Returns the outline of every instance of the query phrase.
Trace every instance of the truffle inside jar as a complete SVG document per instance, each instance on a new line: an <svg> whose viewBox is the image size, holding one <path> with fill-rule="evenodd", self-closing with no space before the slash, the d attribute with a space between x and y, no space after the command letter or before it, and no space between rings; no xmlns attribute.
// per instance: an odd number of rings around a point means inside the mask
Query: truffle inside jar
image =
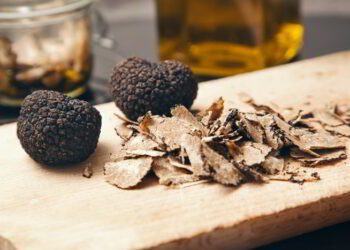
<svg viewBox="0 0 350 250"><path fill-rule="evenodd" d="M72 92L83 86L90 75L92 60L91 56L90 27L89 21L87 17L80 17L79 19L67 20L61 23L51 25L41 26L37 29L30 29L18 30L18 32L12 32L6 37L0 37L0 94L12 98L23 98L28 94L38 89L50 89L65 92Z"/></svg>

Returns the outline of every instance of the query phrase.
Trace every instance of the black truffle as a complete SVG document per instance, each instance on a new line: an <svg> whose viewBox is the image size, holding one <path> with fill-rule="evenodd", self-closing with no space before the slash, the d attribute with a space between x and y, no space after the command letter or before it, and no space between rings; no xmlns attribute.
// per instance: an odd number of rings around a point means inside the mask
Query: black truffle
<svg viewBox="0 0 350 250"><path fill-rule="evenodd" d="M60 165L81 162L94 152L97 145L101 127L101 115L92 105L84 101L73 99L63 94L53 91L40 90L32 93L24 99L20 112L17 125L17 135L25 151L36 161L48 165Z"/></svg>
<svg viewBox="0 0 350 250"><path fill-rule="evenodd" d="M160 63L152 63L140 58L132 57L116 65L113 69L110 80L112 95L116 104L124 113L130 119L135 120L149 111L156 115L168 114L171 108L180 103L189 109L197 95L198 88L198 84L194 77L190 68L177 61L171 60L167 60Z"/></svg>

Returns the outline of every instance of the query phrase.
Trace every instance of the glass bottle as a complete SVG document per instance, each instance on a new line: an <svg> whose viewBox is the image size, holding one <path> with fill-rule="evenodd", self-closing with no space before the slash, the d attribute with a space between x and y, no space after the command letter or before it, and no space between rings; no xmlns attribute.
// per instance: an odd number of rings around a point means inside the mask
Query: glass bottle
<svg viewBox="0 0 350 250"><path fill-rule="evenodd" d="M301 24L298 0L175 0L157 0L160 59L177 59L189 65L197 75L208 77L221 77L259 69L286 62L296 56L302 45L303 37L303 25Z"/></svg>

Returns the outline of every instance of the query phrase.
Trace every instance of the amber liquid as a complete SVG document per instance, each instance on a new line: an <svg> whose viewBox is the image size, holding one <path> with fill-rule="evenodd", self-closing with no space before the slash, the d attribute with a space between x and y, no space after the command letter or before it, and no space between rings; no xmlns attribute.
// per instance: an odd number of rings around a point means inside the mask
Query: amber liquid
<svg viewBox="0 0 350 250"><path fill-rule="evenodd" d="M299 10L299 2L294 0L177 0L157 0L160 49L160 59L176 59L188 64L197 75L211 77L221 77L251 71L286 62L296 56L302 45L303 37L303 26L300 21Z"/></svg>

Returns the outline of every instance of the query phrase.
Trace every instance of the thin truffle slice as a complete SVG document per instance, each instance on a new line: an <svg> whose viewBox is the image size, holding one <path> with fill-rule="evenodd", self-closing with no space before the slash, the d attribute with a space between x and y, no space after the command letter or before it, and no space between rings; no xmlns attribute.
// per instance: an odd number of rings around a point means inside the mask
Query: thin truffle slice
<svg viewBox="0 0 350 250"><path fill-rule="evenodd" d="M196 133L197 130L202 134L206 134L203 128L197 120L193 116L188 110L181 106L177 106L172 112L174 113L174 116L170 118L166 117L153 116L147 126L150 134L157 141L163 142L168 149L172 150L180 148L181 142L181 135L186 134Z"/></svg>
<svg viewBox="0 0 350 250"><path fill-rule="evenodd" d="M212 104L208 109L203 112L200 113L199 116L202 117L202 123L207 126L211 124L215 121L222 115L224 107L224 100L220 97L218 100L213 103Z"/></svg>
<svg viewBox="0 0 350 250"><path fill-rule="evenodd" d="M233 156L234 161L240 164L242 164L246 166L251 166L255 165L260 164L265 161L267 156L271 152L272 148L266 145L259 143L249 142L245 142L247 143L243 143L239 148L240 150L239 152L235 151L231 151L231 155Z"/></svg>
<svg viewBox="0 0 350 250"><path fill-rule="evenodd" d="M113 153L110 157L112 161L117 161L122 160L126 158L132 158L137 157L143 154L144 155L163 154L159 147L159 145L154 141L147 136L142 134L137 134L129 139L127 142L125 142L124 146L115 153Z"/></svg>
<svg viewBox="0 0 350 250"><path fill-rule="evenodd" d="M3 250L17 250L17 249L12 243L12 242L5 238L1 236L0 237L0 249Z"/></svg>
<svg viewBox="0 0 350 250"><path fill-rule="evenodd" d="M350 123L350 106L347 104L338 104L334 106L334 115L340 119L346 124L349 125Z"/></svg>
<svg viewBox="0 0 350 250"><path fill-rule="evenodd" d="M332 114L329 110L323 109L317 109L313 111L313 114L315 118L316 119L322 124L330 126L339 126L344 124L344 122L333 113Z"/></svg>
<svg viewBox="0 0 350 250"><path fill-rule="evenodd" d="M210 174L209 168L203 158L202 153L202 143L200 138L196 136L193 136L188 134L184 134L181 138L181 145L185 150L188 156L192 169L193 173L198 176L209 176Z"/></svg>
<svg viewBox="0 0 350 250"><path fill-rule="evenodd" d="M324 149L328 149L345 148L345 140L336 136L334 136L329 133L324 131L321 131L317 133L312 133L310 132L304 133L299 136L300 138L301 143L311 150Z"/></svg>
<svg viewBox="0 0 350 250"><path fill-rule="evenodd" d="M266 113L276 114L277 115L281 116L279 111L279 107L275 104L268 105L264 104L260 104L256 103L254 99L248 94L243 92L239 93L239 95L242 102L246 103L250 105L257 111L262 111Z"/></svg>
<svg viewBox="0 0 350 250"><path fill-rule="evenodd" d="M125 142L127 141L133 136L134 132L133 130L129 128L124 124L119 124L121 125L118 125L115 129L116 132L119 137Z"/></svg>
<svg viewBox="0 0 350 250"><path fill-rule="evenodd" d="M305 132L301 130L298 131L287 123L278 117L275 116L274 119L277 125L283 132L286 138L291 141L291 143L297 146L301 150L309 154L318 157L316 156L320 156L315 152L311 150L310 145L306 145L307 141L300 138Z"/></svg>
<svg viewBox="0 0 350 250"><path fill-rule="evenodd" d="M165 153L165 152L160 151L156 150L135 149L133 150L126 150L126 155L130 157L145 156L156 157L160 157L166 154Z"/></svg>
<svg viewBox="0 0 350 250"><path fill-rule="evenodd" d="M347 125L342 125L338 126L325 126L325 130L327 130L327 131L332 133L333 134L339 135L342 136L350 137L350 127Z"/></svg>
<svg viewBox="0 0 350 250"><path fill-rule="evenodd" d="M189 124L190 125L195 129L201 132L203 136L203 133L204 135L206 131L204 125L200 122L197 119L190 111L183 106L181 105L177 105L176 107L171 110L171 113L174 118L177 118L182 121Z"/></svg>
<svg viewBox="0 0 350 250"><path fill-rule="evenodd" d="M197 181L201 178L190 173L184 169L176 167L172 165L168 158L159 158L154 160L153 164L153 168L152 168L154 172L159 179L159 183L162 185L178 185L191 182Z"/></svg>
<svg viewBox="0 0 350 250"><path fill-rule="evenodd" d="M280 129L277 125L273 115L272 114L268 114L263 116L259 118L260 123L264 130L266 143L275 150L278 150L282 148L285 144L284 139L284 135Z"/></svg>
<svg viewBox="0 0 350 250"><path fill-rule="evenodd" d="M268 156L265 161L261 164L261 167L269 174L275 174L282 173L284 170L285 166L285 162L283 158L279 158L271 156Z"/></svg>
<svg viewBox="0 0 350 250"><path fill-rule="evenodd" d="M112 184L124 189L133 187L137 185L147 174L150 170L152 165L153 160L152 157L141 157L136 159L129 159L121 161L115 162L107 162L104 167L104 173L106 181Z"/></svg>
<svg viewBox="0 0 350 250"><path fill-rule="evenodd" d="M254 115L246 115L242 113L240 115L240 121L242 124L242 125L246 132L253 141L259 143L263 143L264 141L264 131L262 127L258 121L256 120L259 118L252 116Z"/></svg>
<svg viewBox="0 0 350 250"><path fill-rule="evenodd" d="M245 178L243 174L230 162L221 155L217 153L204 143L203 142L202 149L203 154L205 157L207 162L210 166L211 167L213 172L212 175L214 179L215 180L220 183L226 185L230 185L237 186L242 182L246 179Z"/></svg>
<svg viewBox="0 0 350 250"><path fill-rule="evenodd" d="M298 149L293 148L290 153L291 157L310 166L314 166L320 164L342 160L347 158L347 155L345 150L343 149L330 151L322 152L319 157L312 157L309 155L301 151L296 150Z"/></svg>

